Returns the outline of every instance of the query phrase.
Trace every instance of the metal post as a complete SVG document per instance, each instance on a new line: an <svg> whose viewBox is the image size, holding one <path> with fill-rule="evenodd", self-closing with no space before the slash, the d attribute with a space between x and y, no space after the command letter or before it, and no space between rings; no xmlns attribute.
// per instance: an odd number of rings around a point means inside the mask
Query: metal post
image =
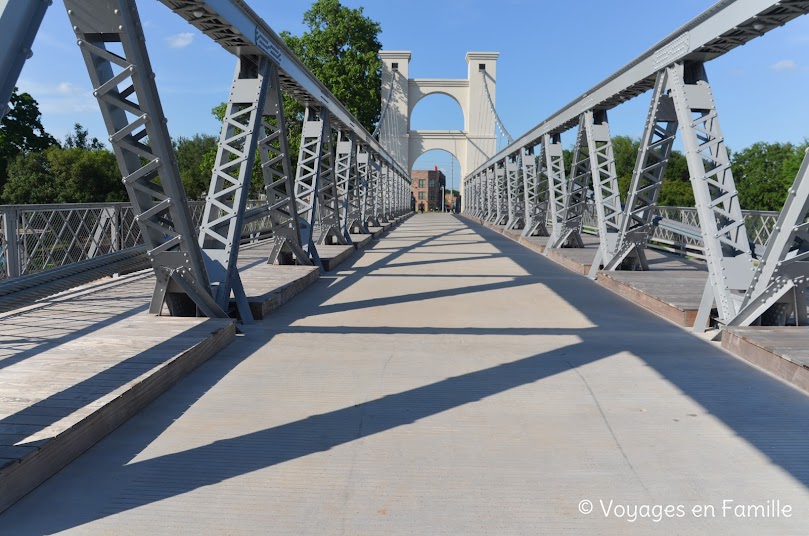
<svg viewBox="0 0 809 536"><path fill-rule="evenodd" d="M357 171L355 180L351 186L352 193L349 198L350 204L347 226L349 232L353 232L359 234L368 234L368 230L366 224L366 215L367 199L369 176L370 171L369 166L369 154L366 148L360 146L357 149Z"/></svg>
<svg viewBox="0 0 809 536"><path fill-rule="evenodd" d="M7 277L11 278L21 276L21 268L18 231L18 219L19 215L17 209L5 208L2 215L4 240L5 248L4 254L6 273Z"/></svg>
<svg viewBox="0 0 809 536"><path fill-rule="evenodd" d="M591 171L589 160L589 151L587 146L586 117L583 113L579 119L579 125L570 176L565 185L562 201L557 209L557 218L555 222L552 239L547 243L550 248L566 247L584 247L581 235L584 211L586 207L587 195Z"/></svg>
<svg viewBox="0 0 809 536"><path fill-rule="evenodd" d="M335 170L336 186L339 206L341 230L346 243L351 244L349 221L350 196L353 192L351 188L352 183L356 182L357 173L356 160L356 146L355 135L351 132L341 130L338 134L338 139L336 151Z"/></svg>
<svg viewBox="0 0 809 536"><path fill-rule="evenodd" d="M753 274L753 259L730 164L711 89L702 63L680 62L667 69L668 83L683 137L683 142L703 238L711 288L720 323L725 324L735 317L740 307L743 296L742 292L748 288ZM703 300L694 327L697 332L705 329L712 307L711 300Z"/></svg>
<svg viewBox="0 0 809 536"><path fill-rule="evenodd" d="M239 56L225 112L214 167L199 232L199 244L203 251L208 272L217 302L222 309L228 310L232 292L242 321L251 322L252 316L238 271L237 262L247 200L250 192L254 161L265 102L269 84L269 61L258 56Z"/></svg>
<svg viewBox="0 0 809 536"><path fill-rule="evenodd" d="M226 317L226 313L212 297L207 274L175 158L146 48L142 27L134 0L65 0L65 5L87 67L121 172L157 278L157 282L150 308L151 313L160 314L163 304L167 302L170 314L181 316L196 315L198 309L207 316ZM108 50L109 43L119 43L120 51Z"/></svg>
<svg viewBox="0 0 809 536"><path fill-rule="evenodd" d="M264 216L269 212L274 244L268 259L269 264L293 265L291 264L313 265L309 255L304 251L301 235L301 225L295 195L295 178L293 174L283 102L283 98L277 66L271 63L269 71L269 87L264 105L263 116L259 131L262 135L258 142L258 149L261 159L261 166L267 205L246 211L245 222Z"/></svg>
<svg viewBox="0 0 809 536"><path fill-rule="evenodd" d="M584 114L587 137L587 144L595 202L600 243L599 248L590 270L589 277L594 279L603 262L607 261L613 257L619 234L623 214L621 204L611 138L606 110L596 110L595 112L589 111Z"/></svg>
<svg viewBox="0 0 809 536"><path fill-rule="evenodd" d="M564 228L564 223L563 219L565 203L567 202L567 183L564 165L564 155L559 134L544 134L542 141L542 149L540 159L541 173L538 174L542 177L540 184L546 184L547 198L547 208L550 212L550 217L553 226L548 243L551 244Z"/></svg>
<svg viewBox="0 0 809 536"><path fill-rule="evenodd" d="M315 244L314 235L321 182L324 166L330 156L329 142L331 135L328 112L314 107L307 107L305 113L295 183L295 196L301 229L301 243L316 266L323 267Z"/></svg>
<svg viewBox="0 0 809 536"><path fill-rule="evenodd" d="M0 3L0 120L8 112L10 98L24 64L26 60L32 56L32 46L37 33L48 7L52 4L52 0L6 0Z"/></svg>
<svg viewBox="0 0 809 536"><path fill-rule="evenodd" d="M649 237L654 233L653 222L658 198L678 126L677 118L673 102L667 91L667 71L658 72L644 131L629 190L616 248L612 259L607 259L604 265L604 270L615 270L623 268L631 270L649 270L644 251Z"/></svg>

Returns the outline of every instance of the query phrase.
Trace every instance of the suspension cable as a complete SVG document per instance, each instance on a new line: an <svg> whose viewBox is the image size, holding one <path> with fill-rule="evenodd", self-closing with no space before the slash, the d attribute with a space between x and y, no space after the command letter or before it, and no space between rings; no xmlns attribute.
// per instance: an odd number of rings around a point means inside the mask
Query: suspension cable
<svg viewBox="0 0 809 536"><path fill-rule="evenodd" d="M392 95L395 84L396 78L398 71L394 70L387 98L378 123L375 129L372 134L372 137L376 137L379 133L380 128L386 116L390 103L392 99Z"/></svg>
<svg viewBox="0 0 809 536"><path fill-rule="evenodd" d="M513 139L506 129L495 108L488 86L487 79L488 74L485 70L480 72L483 78L484 87L490 110L495 119L496 125L503 136L507 139L509 144L513 143Z"/></svg>

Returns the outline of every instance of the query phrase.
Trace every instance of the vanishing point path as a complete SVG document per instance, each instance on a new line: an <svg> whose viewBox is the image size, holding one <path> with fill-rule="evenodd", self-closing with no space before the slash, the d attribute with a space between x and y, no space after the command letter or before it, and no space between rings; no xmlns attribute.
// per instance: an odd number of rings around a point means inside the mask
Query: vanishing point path
<svg viewBox="0 0 809 536"><path fill-rule="evenodd" d="M250 336L240 338L119 429L0 516L1 534L211 534L338 535L735 534L809 534L809 396L499 234L449 215L417 215L262 322L243 328Z"/></svg>

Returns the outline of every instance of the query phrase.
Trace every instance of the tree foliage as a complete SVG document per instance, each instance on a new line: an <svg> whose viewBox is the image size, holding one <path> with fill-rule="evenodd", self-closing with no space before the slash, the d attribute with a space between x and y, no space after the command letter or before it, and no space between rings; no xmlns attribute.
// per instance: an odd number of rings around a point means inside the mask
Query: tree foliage
<svg viewBox="0 0 809 536"><path fill-rule="evenodd" d="M771 143L759 142L733 155L732 162L732 169L742 208L757 210L781 210L788 192L800 168L808 143L806 142L797 146L790 143Z"/></svg>
<svg viewBox="0 0 809 536"><path fill-rule="evenodd" d="M303 20L310 30L298 37L282 31L281 36L289 47L313 73L359 121L367 130L372 131L380 116L381 64L378 53L381 48L378 36L381 31L380 24L364 16L362 7L353 10L344 6L337 0L316 0L305 14Z"/></svg>
<svg viewBox="0 0 809 536"><path fill-rule="evenodd" d="M0 122L0 188L5 184L7 177L7 168L9 164L17 155L35 151L40 151L58 144L57 140L45 131L41 121L41 114L37 103L29 93L19 93L15 87L10 99L11 109Z"/></svg>
<svg viewBox="0 0 809 536"><path fill-rule="evenodd" d="M201 199L207 194L211 178L211 174L217 146L217 138L211 135L203 134L197 134L190 138L181 137L174 141L174 147L176 152L180 176L189 199L194 200Z"/></svg>
<svg viewBox="0 0 809 536"><path fill-rule="evenodd" d="M3 202L17 204L25 203L61 203L114 202L128 200L114 155L106 149L63 148L58 146L53 146L41 151L18 155L8 166L8 179L3 190Z"/></svg>

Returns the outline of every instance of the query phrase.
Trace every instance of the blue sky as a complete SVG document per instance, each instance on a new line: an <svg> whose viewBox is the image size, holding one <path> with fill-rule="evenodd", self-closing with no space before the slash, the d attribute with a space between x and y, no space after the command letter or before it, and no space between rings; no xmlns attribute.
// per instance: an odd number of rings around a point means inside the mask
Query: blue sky
<svg viewBox="0 0 809 536"><path fill-rule="evenodd" d="M647 48L712 5L712 0L680 0L669 3L633 0L557 2L537 0L343 0L348 7L364 7L366 15L381 23L383 49L413 51L409 76L419 78L465 78L467 51L498 51L497 109L511 135L517 137L646 50ZM809 107L804 96L809 83L809 17L803 17L707 64L728 146L739 149L757 141L800 141L809 136ZM172 137L189 136L199 132L218 134L219 127L209 110L226 98L236 60L156 0L139 0L138 4L147 34L147 42ZM34 55L25 66L18 85L39 100L46 129L60 139L79 121L94 135L105 140L106 134L97 106L90 93L89 80L61 1L57 0L49 10L34 44ZM247 0L252 7L278 32L303 33L302 14L312 4L309 0ZM448 97L434 96L423 100L413 112L413 129L462 129L462 112ZM649 94L618 107L610 115L612 133L638 137L642 131ZM423 156L416 165L423 169L437 165L449 175L451 155L434 151ZM570 131L563 141L570 146L575 134ZM455 184L460 173L455 164Z"/></svg>

